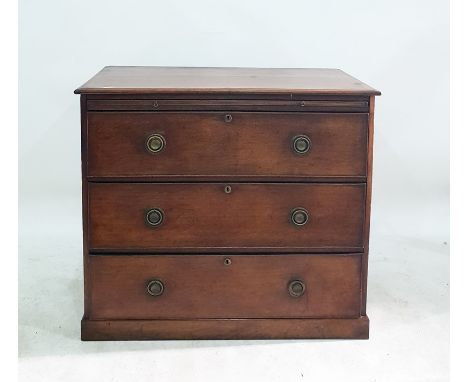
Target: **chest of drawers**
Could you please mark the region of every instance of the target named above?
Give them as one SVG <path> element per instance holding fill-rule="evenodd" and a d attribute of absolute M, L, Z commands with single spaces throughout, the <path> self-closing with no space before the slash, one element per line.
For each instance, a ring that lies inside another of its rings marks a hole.
<path fill-rule="evenodd" d="M 81 97 L 84 287 L 83 340 L 311 338 L 368 338 L 369 322 L 366 313 L 366 291 L 371 191 L 374 98 L 379 92 L 339 70 L 327 69 L 169 68 L 165 67 L 106 67 L 76 91 Z"/>

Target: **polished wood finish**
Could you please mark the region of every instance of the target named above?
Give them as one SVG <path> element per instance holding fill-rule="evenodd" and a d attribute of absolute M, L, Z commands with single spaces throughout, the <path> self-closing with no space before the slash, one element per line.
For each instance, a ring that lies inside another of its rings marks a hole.
<path fill-rule="evenodd" d="M 368 115 L 364 113 L 357 114 L 341 113 L 231 113 L 115 113 L 89 112 L 88 117 L 88 151 L 88 173 L 90 177 L 146 177 L 164 176 L 168 178 L 185 176 L 198 177 L 223 175 L 227 178 L 248 177 L 286 177 L 291 178 L 330 177 L 340 178 L 346 181 L 348 177 L 365 177 L 367 168 Z M 311 139 L 311 149 L 306 155 L 298 155 L 292 149 L 292 138 L 299 134 L 305 134 Z M 155 156 L 146 149 L 146 137 L 156 133 L 161 134 L 166 140 L 166 147 Z M 231 115 L 232 121 L 225 122 L 225 115 Z"/>
<path fill-rule="evenodd" d="M 361 99 L 361 98 L 342 100 L 327 99 L 309 100 L 305 99 L 299 100 L 264 100 L 248 99 L 244 100 L 236 99 L 209 99 L 205 100 L 177 99 L 161 99 L 158 95 L 153 95 L 152 99 L 97 99 L 88 101 L 88 110 L 93 111 L 180 111 L 195 111 L 199 110 L 206 111 L 223 111 L 227 110 L 234 111 L 268 111 L 277 112 L 281 111 L 318 112 L 368 112 L 369 108 L 368 98 Z"/>
<path fill-rule="evenodd" d="M 365 208 L 365 184 L 251 184 L 230 183 L 231 193 L 225 193 L 225 183 L 154 184 L 150 183 L 141 184 L 89 183 L 89 225 L 90 229 L 89 246 L 91 251 L 109 250 L 176 251 L 203 251 L 207 249 L 218 251 L 228 248 L 243 251 L 268 249 L 275 252 L 317 249 L 327 247 L 339 252 L 346 248 L 354 248 L 361 251 Z M 159 207 L 165 213 L 164 222 L 158 227 L 147 226 L 145 219 L 146 210 Z M 309 221 L 303 226 L 295 226 L 290 219 L 292 209 L 303 206 L 310 214 Z"/>
<path fill-rule="evenodd" d="M 124 319 L 261 318 L 306 318 L 333 317 L 348 318 L 360 316 L 360 281 L 361 259 L 359 254 L 339 255 L 173 255 L 146 256 L 128 255 L 91 256 L 90 275 L 93 288 L 91 296 L 91 319 Z M 306 286 L 305 293 L 299 297 L 290 297 L 287 284 L 293 280 L 301 280 Z M 165 285 L 162 295 L 154 297 L 147 293 L 146 286 L 152 280 L 159 280 Z"/>
<path fill-rule="evenodd" d="M 82 162 L 81 160 L 82 182 L 82 208 L 83 250 L 84 290 L 84 317 L 88 317 L 89 307 L 89 298 L 91 291 L 90 284 L 88 280 L 88 274 L 89 276 L 88 267 L 89 260 L 88 251 L 88 182 L 86 181 L 87 175 L 87 159 L 88 155 L 87 144 L 87 97 L 85 94 L 81 96 L 80 102 L 81 122 L 81 154 Z"/>
<path fill-rule="evenodd" d="M 362 257 L 361 302 L 361 314 L 366 316 L 367 296 L 368 260 L 369 252 L 370 225 L 371 213 L 372 184 L 373 162 L 374 125 L 374 119 L 375 97 L 370 97 L 370 111 L 368 117 L 368 150 L 367 167 L 368 175 L 366 185 L 366 203 L 364 226 L 364 236 L 363 234 L 364 252 Z"/>
<path fill-rule="evenodd" d="M 369 338 L 369 325 L 366 310 L 375 96 L 380 92 L 337 69 L 174 68 L 154 67 L 107 67 L 75 92 L 81 95 L 81 138 L 83 195 L 84 308 L 82 340 L 214 339 Z M 312 148 L 303 156 L 292 151 L 292 138 L 305 134 Z M 304 226 L 292 225 L 291 213 L 297 206 L 306 210 L 308 219 Z M 159 134 L 154 151 L 163 137 L 164 149 L 151 154 L 146 147 L 148 135 Z M 157 208 L 151 219 L 162 214 L 162 224 L 153 227 L 145 221 L 148 210 Z"/>
<path fill-rule="evenodd" d="M 164 93 L 168 94 L 181 92 L 186 93 L 221 93 L 225 92 L 242 94 L 249 93 L 292 93 L 317 94 L 376 95 L 381 93 L 353 77 L 338 69 L 292 69 L 240 68 L 189 68 L 167 67 L 117 67 L 109 66 L 104 68 L 95 76 L 74 92 L 80 94 L 90 93 L 109 94 L 121 93 L 130 94 Z"/>
<path fill-rule="evenodd" d="M 273 339 L 369 339 L 369 321 L 366 315 L 358 318 L 317 319 L 213 319 L 167 320 L 163 319 L 155 320 L 90 320 L 86 318 L 82 320 L 82 340 L 89 341 L 116 340 L 172 340 L 176 339 L 191 340 L 211 339 L 216 340 Z"/>

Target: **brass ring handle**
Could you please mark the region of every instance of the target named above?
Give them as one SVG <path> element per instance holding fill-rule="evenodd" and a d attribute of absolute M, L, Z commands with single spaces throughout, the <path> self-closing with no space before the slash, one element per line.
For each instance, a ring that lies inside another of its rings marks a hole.
<path fill-rule="evenodd" d="M 293 136 L 292 143 L 292 148 L 294 152 L 295 153 L 299 155 L 303 155 L 307 153 L 310 150 L 311 146 L 311 142 L 310 138 L 306 135 L 301 134 L 294 137 Z"/>
<path fill-rule="evenodd" d="M 145 219 L 147 224 L 153 227 L 154 227 L 158 226 L 162 224 L 164 220 L 164 213 L 162 209 L 158 208 L 152 208 L 146 211 Z"/>
<path fill-rule="evenodd" d="M 226 114 L 224 117 L 224 121 L 227 123 L 230 123 L 231 122 L 233 118 L 231 114 Z"/>
<path fill-rule="evenodd" d="M 164 285 L 162 281 L 158 280 L 153 280 L 149 282 L 147 286 L 147 291 L 149 295 L 154 296 L 159 296 L 163 294 L 164 290 Z"/>
<path fill-rule="evenodd" d="M 304 282 L 300 280 L 292 280 L 288 285 L 288 291 L 291 297 L 299 297 L 303 295 L 305 293 L 306 287 Z"/>
<path fill-rule="evenodd" d="M 296 226 L 301 226 L 305 225 L 308 221 L 309 219 L 309 215 L 308 211 L 304 208 L 300 207 L 296 208 L 295 208 L 291 211 L 290 218 L 292 223 Z"/>
<path fill-rule="evenodd" d="M 166 145 L 166 142 L 164 137 L 160 134 L 152 134 L 147 138 L 146 142 L 146 146 L 147 150 L 151 153 L 157 153 L 162 151 Z"/>

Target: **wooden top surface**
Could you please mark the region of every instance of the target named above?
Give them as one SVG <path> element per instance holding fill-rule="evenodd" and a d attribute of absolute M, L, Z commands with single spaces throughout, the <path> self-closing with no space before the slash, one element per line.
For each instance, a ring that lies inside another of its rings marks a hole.
<path fill-rule="evenodd" d="M 380 92 L 353 77 L 338 69 L 277 69 L 255 68 L 206 68 L 172 67 L 109 66 L 104 68 L 86 83 L 74 91 L 78 94 L 117 94 L 188 93 L 287 93 L 341 95 L 380 95 Z"/>

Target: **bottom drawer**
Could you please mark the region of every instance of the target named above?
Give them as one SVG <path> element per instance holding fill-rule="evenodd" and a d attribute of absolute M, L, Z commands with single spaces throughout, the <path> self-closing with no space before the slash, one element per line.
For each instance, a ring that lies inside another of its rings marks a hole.
<path fill-rule="evenodd" d="M 235 255 L 231 256 L 213 255 L 112 255 L 90 256 L 88 269 L 89 303 L 88 319 L 126 319 L 241 318 L 291 318 L 360 317 L 360 284 L 361 254 L 339 255 L 315 255 Z"/>

